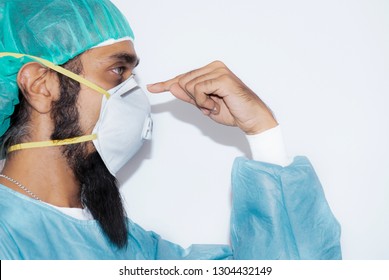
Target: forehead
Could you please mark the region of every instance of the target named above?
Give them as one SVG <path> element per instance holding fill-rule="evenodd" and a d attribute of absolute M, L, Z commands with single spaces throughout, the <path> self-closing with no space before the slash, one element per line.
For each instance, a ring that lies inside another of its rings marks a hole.
<path fill-rule="evenodd" d="M 83 63 L 87 63 L 96 62 L 102 63 L 107 62 L 107 63 L 114 62 L 114 60 L 120 57 L 127 58 L 127 63 L 136 63 L 137 57 L 134 46 L 132 41 L 127 40 L 127 41 L 118 42 L 111 45 L 93 48 L 84 53 L 82 56 Z M 130 61 L 133 59 L 135 61 Z"/>

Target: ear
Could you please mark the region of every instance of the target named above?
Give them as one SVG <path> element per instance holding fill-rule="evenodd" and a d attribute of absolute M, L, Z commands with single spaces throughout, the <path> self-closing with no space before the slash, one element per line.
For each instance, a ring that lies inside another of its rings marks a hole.
<path fill-rule="evenodd" d="M 44 114 L 50 112 L 52 106 L 52 102 L 59 98 L 59 84 L 57 76 L 51 71 L 37 62 L 32 62 L 24 65 L 19 71 L 17 79 L 19 87 L 30 105 L 38 112 Z"/>

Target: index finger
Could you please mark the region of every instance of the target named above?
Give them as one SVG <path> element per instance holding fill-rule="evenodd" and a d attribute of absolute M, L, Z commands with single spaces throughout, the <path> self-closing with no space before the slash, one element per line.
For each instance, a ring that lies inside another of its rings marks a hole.
<path fill-rule="evenodd" d="M 203 67 L 188 72 L 180 75 L 172 79 L 166 81 L 148 85 L 148 90 L 153 93 L 158 93 L 168 91 L 170 91 L 171 86 L 177 83 L 180 83 L 182 88 L 185 89 L 185 84 L 194 79 L 205 74 L 213 71 L 219 68 L 226 68 L 225 64 L 220 61 L 215 61 Z"/>
<path fill-rule="evenodd" d="M 149 84 L 147 87 L 148 90 L 153 93 L 159 93 L 163 92 L 170 91 L 171 86 L 179 82 L 180 78 L 184 75 L 180 75 L 172 79 L 165 81 L 152 84 Z"/>

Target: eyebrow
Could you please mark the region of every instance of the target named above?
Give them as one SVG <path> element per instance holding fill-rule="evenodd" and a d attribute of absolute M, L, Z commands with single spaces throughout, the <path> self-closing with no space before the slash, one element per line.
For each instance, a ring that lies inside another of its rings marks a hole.
<path fill-rule="evenodd" d="M 109 55 L 109 59 L 116 60 L 116 61 L 125 63 L 130 65 L 134 67 L 138 66 L 138 65 L 140 61 L 139 57 L 135 55 L 124 52 L 120 53 L 117 53 L 110 56 Z"/>

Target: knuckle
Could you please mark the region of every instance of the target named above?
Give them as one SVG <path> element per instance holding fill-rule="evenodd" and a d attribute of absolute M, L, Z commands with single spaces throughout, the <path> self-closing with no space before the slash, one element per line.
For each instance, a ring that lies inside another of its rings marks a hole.
<path fill-rule="evenodd" d="M 187 82 L 193 79 L 193 77 L 194 77 L 198 76 L 196 75 L 197 71 L 195 68 L 194 70 L 192 70 L 188 72 L 187 72 L 181 76 L 181 80 Z"/>
<path fill-rule="evenodd" d="M 217 71 L 218 72 L 220 76 L 226 75 L 230 75 L 230 73 L 229 69 L 225 67 L 220 67 L 222 68 L 218 68 Z"/>
<path fill-rule="evenodd" d="M 203 99 L 196 99 L 195 102 L 198 107 L 205 107 L 206 103 L 206 99 L 205 98 Z"/>
<path fill-rule="evenodd" d="M 184 80 L 183 79 L 179 79 L 178 82 L 179 86 L 184 89 L 186 88 L 186 84 Z"/>
<path fill-rule="evenodd" d="M 205 87 L 210 90 L 212 90 L 214 86 L 214 80 L 212 79 L 210 79 L 204 82 L 204 87 Z"/>
<path fill-rule="evenodd" d="M 194 97 L 197 105 L 201 106 L 202 105 L 203 105 L 207 98 L 207 96 L 203 91 L 203 89 L 200 85 L 196 85 L 194 88 Z"/>
<path fill-rule="evenodd" d="M 196 94 L 198 94 L 202 92 L 202 88 L 201 84 L 197 83 L 199 84 L 195 84 L 193 87 L 195 95 Z"/>
<path fill-rule="evenodd" d="M 217 67 L 226 67 L 224 63 L 223 62 L 219 60 L 216 60 L 211 63 L 212 64 Z"/>
<path fill-rule="evenodd" d="M 193 92 L 194 91 L 195 83 L 194 85 L 193 81 L 189 81 L 191 82 L 187 82 L 184 87 L 185 91 L 189 92 Z"/>
<path fill-rule="evenodd" d="M 231 76 L 227 73 L 223 73 L 225 74 L 222 74 L 219 78 L 222 83 L 230 83 L 232 80 Z"/>
<path fill-rule="evenodd" d="M 194 76 L 196 73 L 197 69 L 193 69 L 195 70 L 192 70 L 186 73 L 185 76 L 188 77 Z"/>
<path fill-rule="evenodd" d="M 199 88 L 201 85 L 202 81 L 201 77 L 198 77 L 194 79 L 187 83 L 186 88 L 187 91 L 191 91 L 195 92 L 199 90 Z"/>

